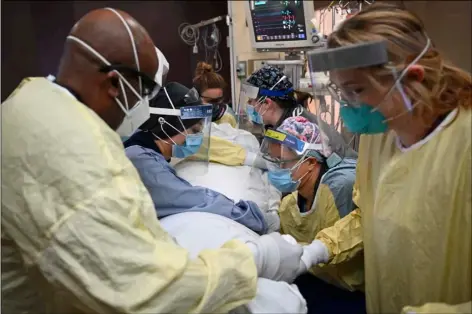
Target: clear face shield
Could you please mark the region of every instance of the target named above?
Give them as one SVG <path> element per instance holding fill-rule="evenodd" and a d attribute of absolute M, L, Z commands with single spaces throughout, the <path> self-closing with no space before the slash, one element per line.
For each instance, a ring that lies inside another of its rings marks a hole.
<path fill-rule="evenodd" d="M 260 152 L 261 157 L 265 160 L 268 171 L 268 176 L 269 182 L 281 192 L 288 193 L 295 191 L 298 187 L 300 182 L 307 173 L 301 173 L 300 166 L 309 158 L 314 158 L 321 163 L 325 159 L 320 153 L 323 147 L 320 134 L 317 132 L 310 132 L 317 138 L 308 139 L 305 141 L 287 132 L 283 132 L 269 129 L 265 133 L 264 138 L 261 145 Z"/>
<path fill-rule="evenodd" d="M 312 51 L 308 53 L 312 82 L 316 104 L 316 114 L 320 122 L 320 128 L 325 135 L 328 125 L 339 131 L 344 125 L 349 132 L 360 134 L 375 134 L 387 132 L 389 121 L 401 115 L 412 111 L 412 105 L 402 85 L 401 81 L 410 67 L 418 61 L 429 48 L 430 42 L 426 36 L 427 42 L 426 46 L 420 47 L 409 47 L 415 59 L 410 63 L 398 68 L 394 64 L 389 58 L 387 49 L 388 41 L 376 41 L 342 47 Z M 324 84 L 320 84 L 319 79 L 324 75 L 330 79 Z M 402 103 L 401 109 L 392 104 Z M 424 36 L 420 42 L 424 42 Z"/>
<path fill-rule="evenodd" d="M 238 124 L 239 128 L 253 132 L 251 133 L 264 131 L 264 122 L 263 117 L 268 109 L 266 101 L 266 97 L 279 97 L 284 96 L 292 90 L 278 91 L 273 89 L 281 82 L 286 79 L 286 76 L 282 76 L 270 89 L 265 89 L 259 88 L 248 83 L 242 83 L 241 85 L 239 101 L 237 110 Z"/>
<path fill-rule="evenodd" d="M 236 109 L 237 124 L 240 129 L 246 130 L 252 133 L 257 132 L 261 132 L 263 123 L 262 117 L 255 109 L 258 104 L 258 100 L 259 88 L 254 86 L 247 83 L 241 83 L 239 99 Z"/>
<path fill-rule="evenodd" d="M 210 139 L 211 131 L 212 105 L 201 105 L 200 96 L 194 87 L 185 95 L 183 100 L 186 105 L 178 109 L 175 108 L 165 88 L 165 92 L 172 108 L 150 108 L 151 114 L 157 114 L 163 116 L 177 116 L 181 125 L 183 131 L 172 125 L 163 117 L 159 118 L 160 127 L 165 135 L 165 128 L 171 128 L 185 136 L 185 142 L 182 144 L 177 144 L 172 138 L 160 139 L 173 146 L 172 157 L 182 159 L 186 159 L 199 162 L 199 167 L 195 168 L 195 173 L 199 175 L 205 174 L 208 170 Z M 194 120 L 199 119 L 200 121 L 190 127 L 185 127 L 184 122 L 189 119 Z"/>

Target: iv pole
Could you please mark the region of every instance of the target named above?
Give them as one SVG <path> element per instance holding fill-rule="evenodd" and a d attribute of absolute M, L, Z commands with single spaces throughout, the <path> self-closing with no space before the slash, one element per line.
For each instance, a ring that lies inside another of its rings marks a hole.
<path fill-rule="evenodd" d="M 210 19 L 191 25 L 191 27 L 196 28 L 198 28 L 213 24 L 226 18 L 227 18 L 227 15 L 223 15 L 221 16 L 220 16 Z"/>

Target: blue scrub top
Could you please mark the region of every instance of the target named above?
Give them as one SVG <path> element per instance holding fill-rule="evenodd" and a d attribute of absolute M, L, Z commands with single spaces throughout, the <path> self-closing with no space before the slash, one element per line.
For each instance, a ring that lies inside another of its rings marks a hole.
<path fill-rule="evenodd" d="M 262 234 L 267 232 L 268 227 L 263 215 L 257 204 L 251 201 L 240 201 L 237 203 L 223 195 L 213 190 L 198 186 L 193 186 L 187 181 L 179 177 L 156 145 L 154 136 L 150 132 L 142 131 L 138 131 L 125 142 L 126 154 L 138 171 L 143 182 L 147 188 L 153 200 L 158 218 L 160 218 L 179 213 L 193 211 L 214 213 L 229 218 L 244 225 L 257 233 Z"/>

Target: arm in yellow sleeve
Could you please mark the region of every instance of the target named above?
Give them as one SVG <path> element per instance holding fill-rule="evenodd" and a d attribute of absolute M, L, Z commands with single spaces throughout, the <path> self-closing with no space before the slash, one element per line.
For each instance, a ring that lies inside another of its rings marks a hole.
<path fill-rule="evenodd" d="M 360 208 L 358 208 L 338 221 L 331 227 L 323 229 L 317 234 L 316 239 L 321 241 L 327 246 L 329 253 L 329 264 L 338 264 L 347 261 L 351 259 L 363 250 L 363 234 Z M 358 205 L 359 196 L 359 192 L 355 185 L 353 192 L 354 203 Z"/>
<path fill-rule="evenodd" d="M 218 124 L 228 123 L 229 124 L 234 128 L 236 128 L 237 123 L 235 118 L 233 115 L 226 113 L 219 119 L 220 120 L 214 121 Z"/>
<path fill-rule="evenodd" d="M 56 290 L 69 295 L 74 302 L 73 306 L 86 312 L 107 313 L 223 313 L 248 302 L 256 295 L 257 279 L 257 271 L 252 252 L 247 246 L 235 240 L 227 243 L 221 248 L 216 250 L 205 250 L 194 260 L 190 259 L 187 251 L 175 244 L 160 226 L 157 220 L 149 219 L 154 213 L 152 201 L 147 193 L 140 193 L 142 185 L 138 180 L 125 175 L 119 175 L 102 183 L 96 193 L 75 206 L 73 210 L 61 220 L 57 227 L 50 231 L 48 245 L 38 252 L 38 266 L 42 274 Z"/>
<path fill-rule="evenodd" d="M 212 135 L 210 139 L 210 143 L 209 158 L 210 162 L 214 162 L 230 166 L 239 166 L 243 165 L 246 158 L 246 150 L 242 146 L 233 143 L 225 139 L 219 138 Z"/>
<path fill-rule="evenodd" d="M 442 303 L 428 303 L 422 306 L 418 307 L 414 307 L 408 306 L 402 309 L 402 314 L 418 313 L 418 314 L 422 313 L 427 314 L 438 314 L 449 313 L 453 314 L 458 313 L 468 314 L 472 313 L 472 301 L 455 305 L 450 305 Z"/>

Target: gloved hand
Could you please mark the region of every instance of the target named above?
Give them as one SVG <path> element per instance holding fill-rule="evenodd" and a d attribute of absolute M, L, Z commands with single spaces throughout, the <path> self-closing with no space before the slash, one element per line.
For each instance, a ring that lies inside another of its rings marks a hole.
<path fill-rule="evenodd" d="M 270 279 L 276 281 L 284 281 L 290 283 L 296 278 L 301 266 L 301 259 L 303 252 L 303 248 L 297 244 L 291 244 L 278 233 L 271 233 L 260 237 L 257 241 L 246 241 L 246 243 L 253 253 L 257 268 L 259 277 Z"/>
<path fill-rule="evenodd" d="M 318 240 L 314 240 L 310 245 L 303 246 L 302 264 L 299 270 L 297 275 L 301 275 L 311 268 L 321 263 L 327 263 L 329 260 L 329 251 L 326 245 L 322 242 Z"/>
<path fill-rule="evenodd" d="M 257 168 L 264 170 L 267 170 L 266 160 L 264 160 L 260 154 L 248 151 L 246 151 L 246 156 L 243 165 L 249 166 Z"/>
<path fill-rule="evenodd" d="M 268 212 L 263 212 L 263 215 L 268 227 L 267 231 L 268 233 L 277 232 L 280 230 L 280 218 L 277 212 L 271 211 L 266 211 Z"/>

